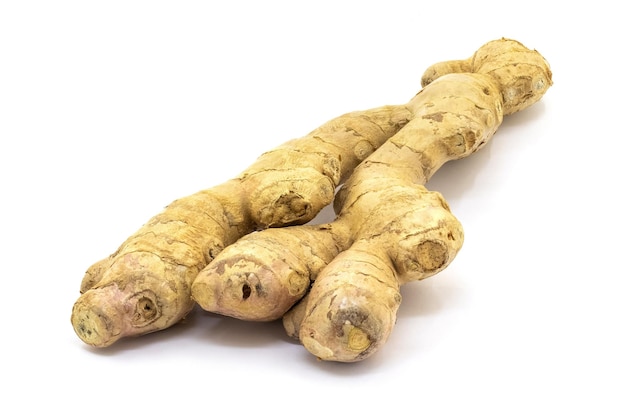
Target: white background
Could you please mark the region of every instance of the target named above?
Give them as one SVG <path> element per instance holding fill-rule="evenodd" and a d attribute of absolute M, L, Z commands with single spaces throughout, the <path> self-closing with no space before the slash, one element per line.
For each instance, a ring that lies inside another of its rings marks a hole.
<path fill-rule="evenodd" d="M 0 416 L 29 416 L 36 411 L 63 416 L 290 416 L 366 416 L 483 417 L 626 417 L 624 204 L 621 196 L 624 180 L 624 26 L 615 2 L 567 3 L 564 9 L 544 1 L 506 2 L 328 1 L 305 2 L 25 1 L 0 2 L 0 210 L 2 253 L 0 320 L 2 335 Z M 225 181 L 243 170 L 261 153 L 346 112 L 408 101 L 418 90 L 422 71 L 433 62 L 470 56 L 482 43 L 502 37 L 514 38 L 542 53 L 551 64 L 555 82 L 540 104 L 507 118 L 489 146 L 470 158 L 444 166 L 428 185 L 444 194 L 466 230 L 465 246 L 450 267 L 436 277 L 402 287 L 404 299 L 392 338 L 375 356 L 356 364 L 322 363 L 286 338 L 279 323 L 247 323 L 198 312 L 176 327 L 99 350 L 89 348 L 76 337 L 69 319 L 83 273 L 91 263 L 111 253 L 127 237 L 172 200 Z"/>

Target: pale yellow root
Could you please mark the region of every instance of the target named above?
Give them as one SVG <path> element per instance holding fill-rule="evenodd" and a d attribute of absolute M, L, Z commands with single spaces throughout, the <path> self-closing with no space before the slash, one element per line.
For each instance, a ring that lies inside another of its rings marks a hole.
<path fill-rule="evenodd" d="M 194 303 L 191 297 L 191 285 L 197 274 L 227 246 L 250 232 L 267 227 L 306 223 L 332 201 L 336 187 L 350 174 L 354 167 L 408 122 L 411 113 L 404 105 L 398 105 L 348 113 L 330 121 L 303 137 L 288 142 L 264 154 L 238 177 L 222 184 L 175 201 L 148 222 L 122 244 L 115 253 L 89 268 L 81 284 L 81 295 L 73 305 L 71 321 L 78 336 L 87 344 L 98 347 L 108 346 L 123 337 L 139 335 L 167 328 L 176 323 L 191 311 Z"/>
<path fill-rule="evenodd" d="M 551 84 L 550 69 L 538 53 L 521 50 L 517 42 L 504 39 L 488 43 L 475 54 L 489 73 L 453 73 L 467 68 L 467 63 L 459 61 L 437 66 L 446 73 L 426 77 L 426 85 L 412 103 L 413 119 L 358 167 L 334 199 L 337 219 L 332 223 L 316 227 L 314 239 L 301 231 L 311 231 L 311 226 L 290 227 L 280 231 L 280 239 L 274 239 L 277 230 L 262 231 L 232 245 L 227 254 L 215 260 L 216 265 L 235 266 L 257 246 L 272 254 L 271 258 L 258 257 L 241 270 L 217 271 L 212 263 L 199 275 L 191 291 L 201 287 L 211 302 L 202 306 L 209 310 L 249 320 L 268 320 L 287 310 L 303 295 L 280 283 L 294 271 L 300 272 L 298 289 L 302 289 L 302 280 L 314 281 L 309 294 L 283 316 L 283 323 L 288 334 L 299 338 L 308 350 L 321 359 L 347 362 L 358 361 L 370 356 L 386 341 L 392 330 L 400 300 L 399 286 L 407 281 L 423 279 L 439 272 L 451 262 L 463 242 L 463 230 L 441 196 L 422 187 L 440 166 L 448 161 L 465 157 L 480 149 L 491 139 L 505 115 L 537 101 Z M 245 280 L 230 288 L 228 299 L 221 296 L 226 283 L 234 283 L 232 276 L 255 276 L 257 271 L 264 271 L 263 292 L 241 292 L 247 286 Z M 267 268 L 270 259 L 284 261 L 280 269 Z M 312 263 L 310 255 L 323 252 L 325 256 Z M 515 90 L 519 96 L 504 97 Z M 292 241 L 285 233 L 294 234 Z M 328 257 L 334 258 L 325 266 Z"/>

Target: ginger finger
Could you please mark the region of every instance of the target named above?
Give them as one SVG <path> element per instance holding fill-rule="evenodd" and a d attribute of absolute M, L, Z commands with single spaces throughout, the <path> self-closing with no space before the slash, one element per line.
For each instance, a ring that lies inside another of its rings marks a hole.
<path fill-rule="evenodd" d="M 309 352 L 321 359 L 345 362 L 360 361 L 374 354 L 388 339 L 396 322 L 396 314 L 401 302 L 400 286 L 408 282 L 427 278 L 441 271 L 451 263 L 460 249 L 464 238 L 462 226 L 452 214 L 442 196 L 436 192 L 429 191 L 422 186 L 399 183 L 385 193 L 375 192 L 381 203 L 373 205 L 357 203 L 360 216 L 364 216 L 364 226 L 357 231 L 357 240 L 328 264 L 318 275 L 311 288 L 299 324 L 290 318 L 291 312 L 284 316 L 283 324 L 288 333 L 297 332 L 297 336 Z"/>
<path fill-rule="evenodd" d="M 441 76 L 454 73 L 477 73 L 486 74 L 494 77 L 499 86 L 502 94 L 504 115 L 508 115 L 526 108 L 540 100 L 543 95 L 552 84 L 552 75 L 549 65 L 543 56 L 535 50 L 529 49 L 516 40 L 503 38 L 485 44 L 470 57 L 464 60 L 454 60 L 437 63 L 429 67 L 422 76 L 422 86 L 428 85 Z"/>
<path fill-rule="evenodd" d="M 324 267 L 348 244 L 341 241 L 345 237 L 349 237 L 348 233 L 339 231 L 341 225 L 334 225 L 328 229 L 325 225 L 317 226 L 304 225 L 299 227 L 281 228 L 272 228 L 270 234 L 264 234 L 268 230 L 256 232 L 243 237 L 234 244 L 228 247 L 208 266 L 199 273 L 192 286 L 192 296 L 204 310 L 244 320 L 269 321 L 281 318 L 288 308 L 301 299 L 308 290 L 310 283 L 310 276 Z"/>

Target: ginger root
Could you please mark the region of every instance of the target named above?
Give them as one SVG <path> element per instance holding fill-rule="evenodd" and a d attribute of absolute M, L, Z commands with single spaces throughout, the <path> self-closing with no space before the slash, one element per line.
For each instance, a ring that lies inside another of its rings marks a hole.
<path fill-rule="evenodd" d="M 315 226 L 307 225 L 261 231 L 247 236 L 227 248 L 200 273 L 192 285 L 192 295 L 203 309 L 248 320 L 270 320 L 282 317 L 287 334 L 299 339 L 309 351 L 320 359 L 345 362 L 359 361 L 371 356 L 386 342 L 393 328 L 401 300 L 400 287 L 404 283 L 429 277 L 444 269 L 454 258 L 463 243 L 463 229 L 440 194 L 426 190 L 423 185 L 445 162 L 465 157 L 482 148 L 494 135 L 505 115 L 524 109 L 539 100 L 552 83 L 549 65 L 538 52 L 527 49 L 517 41 L 502 39 L 486 43 L 469 60 L 437 64 L 427 70 L 423 78 L 424 87 L 412 102 L 410 122 L 360 164 L 338 193 L 334 201 L 337 218 L 331 223 Z"/>
<path fill-rule="evenodd" d="M 292 140 L 264 154 L 239 176 L 222 184 L 174 201 L 131 236 L 111 255 L 91 266 L 82 280 L 79 297 L 72 308 L 71 321 L 76 333 L 83 342 L 96 347 L 106 347 L 123 337 L 140 335 L 164 329 L 176 323 L 188 314 L 195 304 L 191 296 L 191 284 L 199 272 L 227 246 L 248 233 L 264 228 L 306 223 L 333 200 L 336 187 L 347 178 L 355 166 L 407 123 L 412 114 L 405 105 L 396 105 L 345 114 L 328 122 L 301 138 Z"/>

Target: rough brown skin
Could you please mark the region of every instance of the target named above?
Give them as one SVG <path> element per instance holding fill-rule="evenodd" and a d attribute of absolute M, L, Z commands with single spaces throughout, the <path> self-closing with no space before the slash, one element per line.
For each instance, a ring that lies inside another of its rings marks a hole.
<path fill-rule="evenodd" d="M 335 199 L 336 221 L 320 226 L 301 226 L 257 232 L 240 240 L 218 256 L 197 278 L 192 287 L 193 296 L 207 310 L 249 320 L 271 320 L 283 315 L 283 323 L 289 335 L 298 338 L 309 351 L 320 359 L 347 362 L 363 360 L 377 351 L 387 340 L 393 328 L 401 299 L 399 289 L 403 283 L 432 276 L 447 266 L 459 250 L 463 241 L 463 229 L 438 193 L 427 191 L 422 185 L 447 161 L 466 157 L 481 148 L 495 133 L 505 115 L 521 110 L 539 100 L 552 83 L 550 69 L 541 55 L 512 40 L 502 39 L 485 44 L 468 60 L 436 65 L 428 69 L 423 78 L 424 88 L 417 96 L 419 100 L 411 110 L 415 115 L 407 125 L 356 168 Z M 284 314 L 296 302 L 296 307 Z"/>
<path fill-rule="evenodd" d="M 145 224 L 111 255 L 91 266 L 86 273 L 81 284 L 80 295 L 72 309 L 71 322 L 78 336 L 87 344 L 98 347 L 106 347 L 123 337 L 140 335 L 164 329 L 176 323 L 191 311 L 194 305 L 191 295 L 191 285 L 197 274 L 227 246 L 252 231 L 272 227 L 306 223 L 333 200 L 336 187 L 351 173 L 355 166 L 407 123 L 411 114 L 404 104 L 348 113 L 326 123 L 302 138 L 292 140 L 263 155 L 239 176 L 222 184 L 175 201 Z"/>

